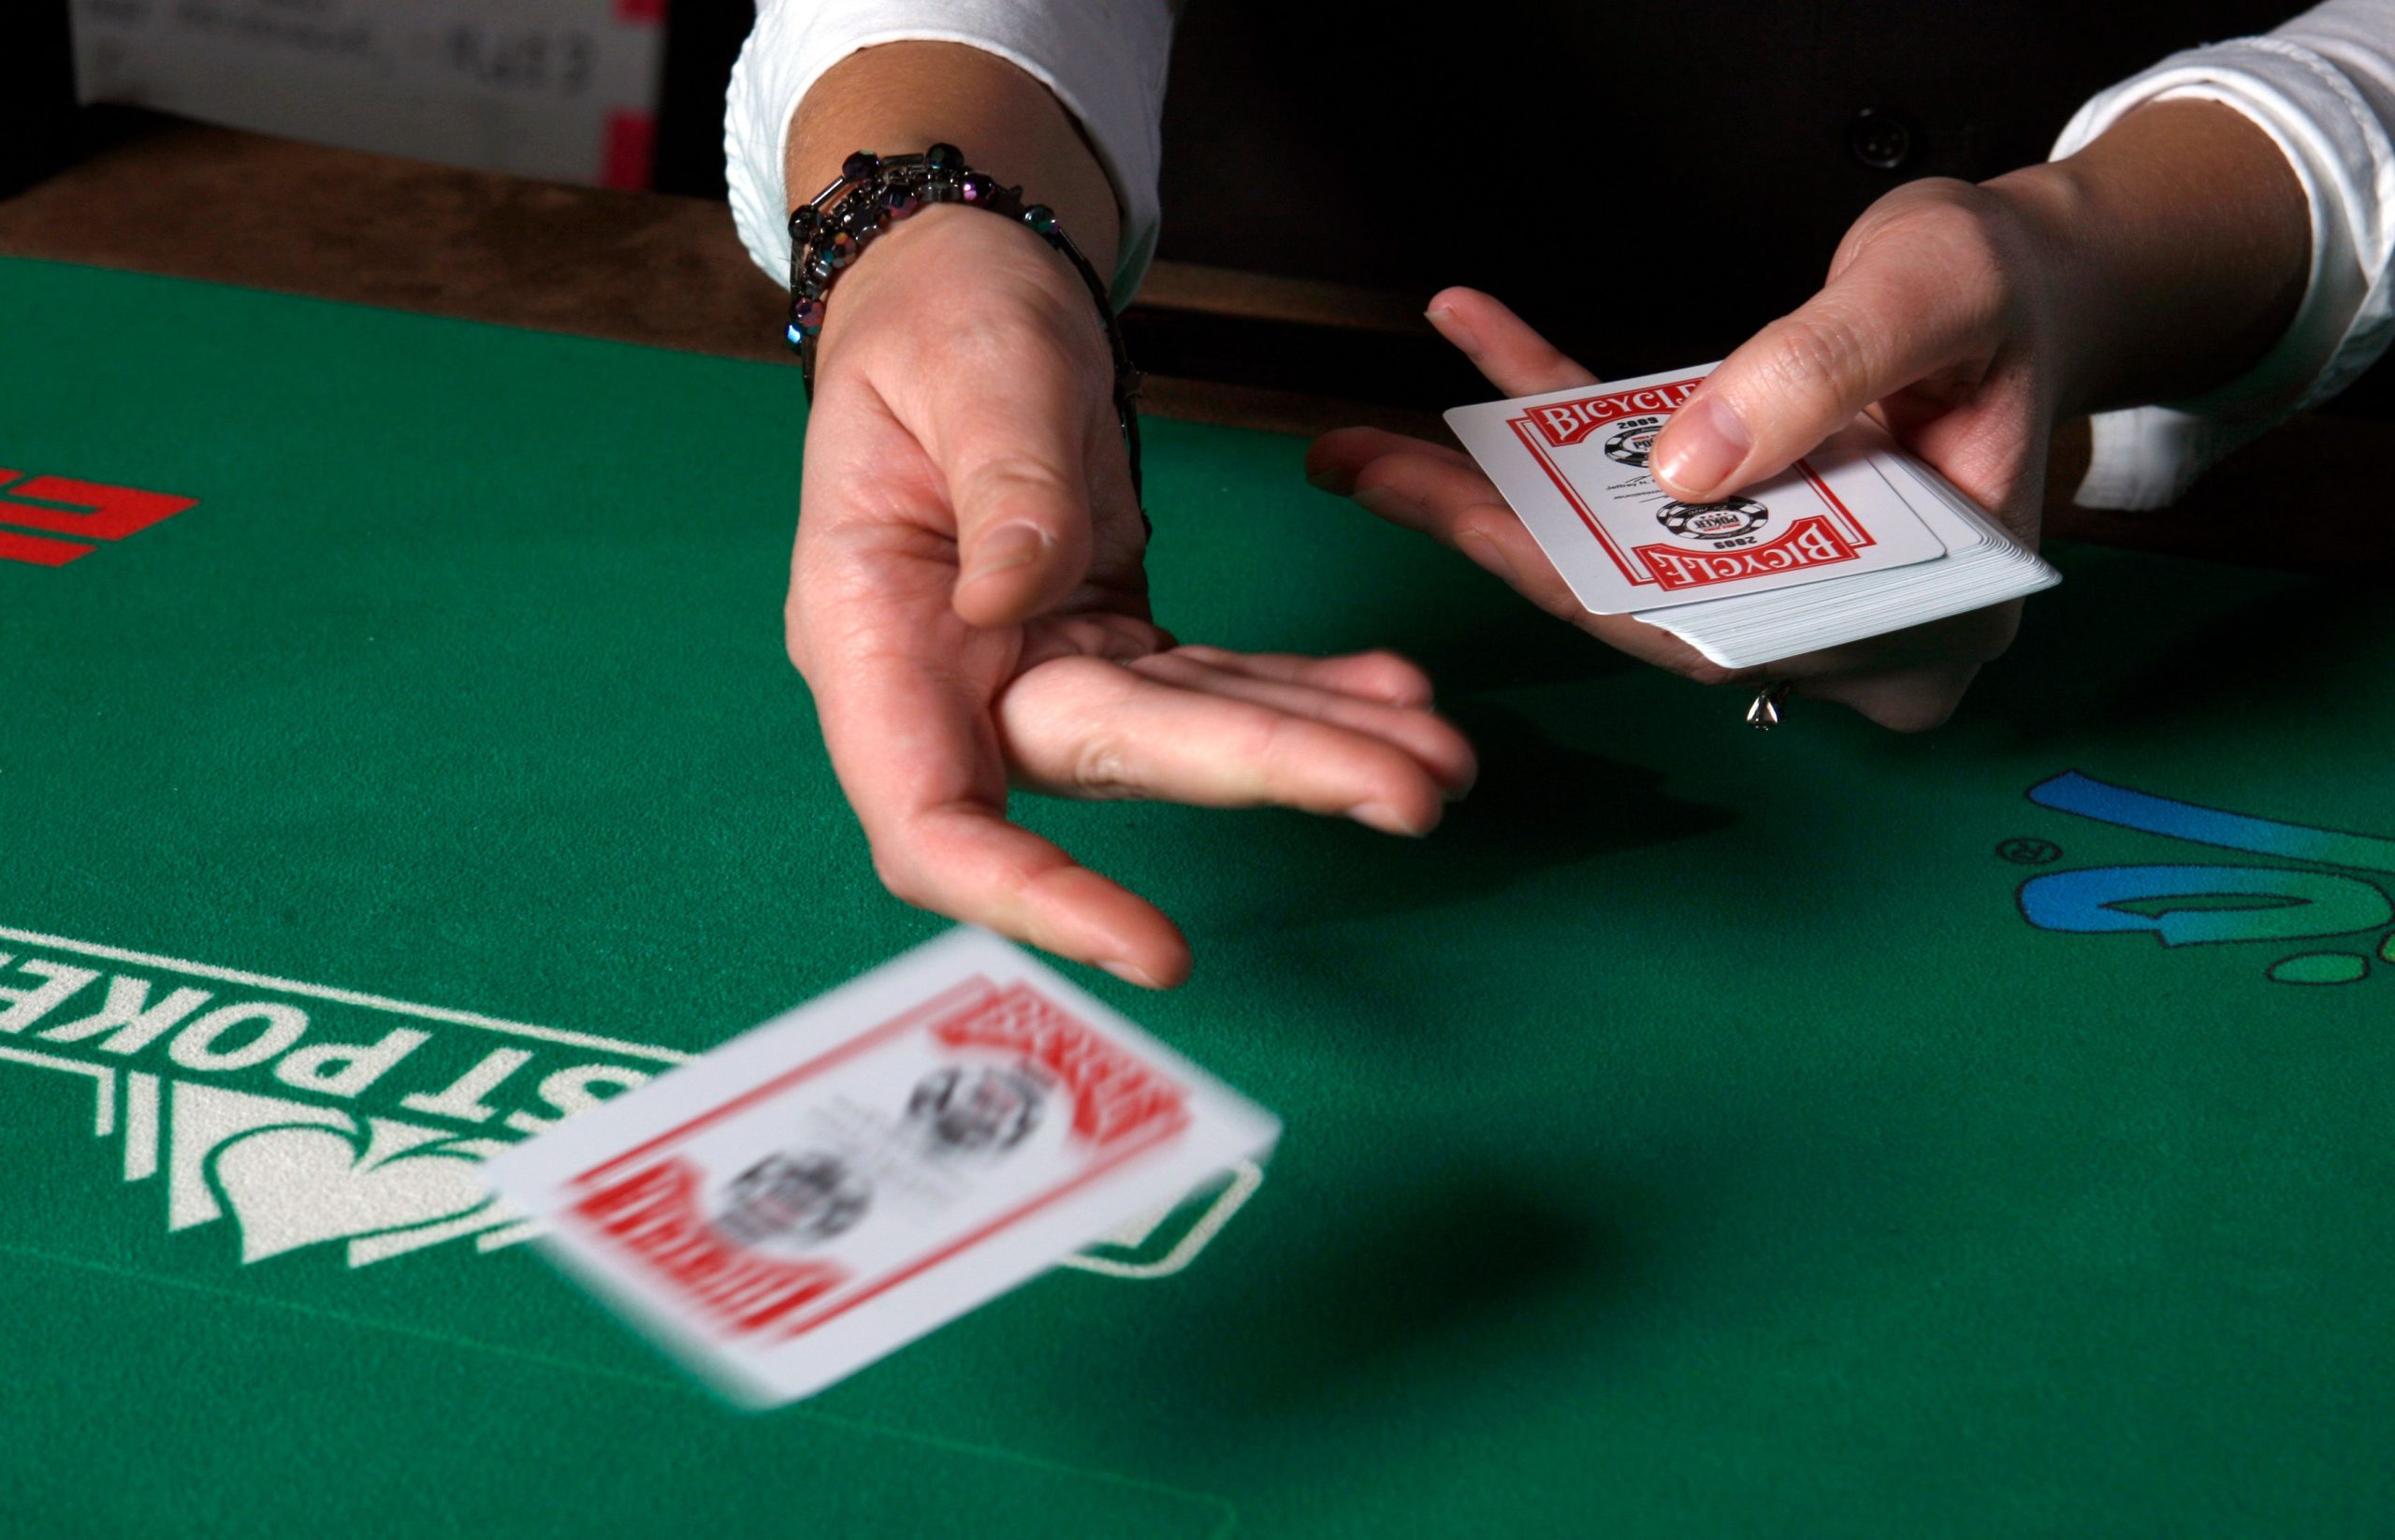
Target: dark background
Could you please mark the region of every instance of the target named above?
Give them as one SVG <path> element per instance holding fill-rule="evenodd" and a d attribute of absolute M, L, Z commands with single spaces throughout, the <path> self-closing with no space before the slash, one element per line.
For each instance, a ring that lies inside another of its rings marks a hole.
<path fill-rule="evenodd" d="M 1390 48 L 1365 48 L 1351 7 L 1257 0 L 1191 0 L 1177 47 L 1167 117 L 1162 255 L 1386 284 L 1421 294 L 1459 282 L 1498 293 L 1602 373 L 1635 374 L 1718 356 L 1817 288 L 1840 235 L 1862 210 L 1901 182 L 1930 174 L 1980 180 L 2045 158 L 2058 131 L 2086 96 L 2183 46 L 2272 26 L 2297 7 L 2205 0 L 2155 8 L 2024 0 L 1836 0 L 1814 5 L 1684 0 L 1666 5 L 1531 4 L 1444 9 L 1437 24 L 1397 31 Z"/>
<path fill-rule="evenodd" d="M 1601 373 L 1620 376 L 1716 357 L 1814 290 L 1843 230 L 1870 202 L 1904 181 L 1929 174 L 1980 180 L 2044 157 L 2061 125 L 2085 97 L 2179 48 L 2266 29 L 2301 8 L 2283 0 L 2185 0 L 2166 6 L 1995 0 L 1940 7 L 1909 0 L 1604 5 L 1549 0 L 1469 8 L 1373 7 L 1274 0 L 1187 0 L 1176 41 L 1165 130 L 1163 258 L 1373 287 L 1416 303 L 1451 282 L 1494 291 Z M 1332 345 L 1248 324 L 1172 325 L 1134 312 L 1134 345 L 1166 373 L 1432 407 L 1486 395 L 1483 382 L 1445 353 L 1356 334 Z M 747 0 L 680 0 L 670 12 L 654 178 L 659 191 L 721 197 L 724 84 L 754 14 Z M 64 0 L 0 1 L 0 59 L 11 63 L 12 92 L 0 96 L 0 196 L 51 169 L 67 154 L 72 110 Z M 2395 415 L 2395 376 L 2379 367 L 2332 408 L 2374 416 Z"/>
<path fill-rule="evenodd" d="M 2088 4 L 2085 0 L 1823 0 L 1815 4 L 1593 4 L 1551 0 L 1477 7 L 1374 7 L 1274 0 L 1187 0 L 1176 37 L 1165 126 L 1161 258 L 1372 285 L 1423 300 L 1448 283 L 1497 293 L 1602 374 L 1639 374 L 1719 356 L 1817 288 L 1840 236 L 1861 211 L 1900 182 L 1927 175 L 1982 180 L 2045 158 L 2062 126 L 2085 98 L 2176 50 L 2271 28 L 2303 8 L 2282 0 L 2184 0 L 2168 6 Z M 686 3 L 673 13 L 658 166 L 662 189 L 721 196 L 724 82 L 752 17 L 748 5 Z M 1392 352 L 1385 364 L 1359 340 L 1336 360 L 1257 344 L 1245 327 L 1171 336 L 1178 372 L 1303 388 L 1294 366 L 1401 383 L 1393 394 L 1444 405 L 1487 394 L 1470 370 Z M 2340 407 L 2385 416 L 2395 397 L 2384 367 L 2351 390 Z"/>
<path fill-rule="evenodd" d="M 0 0 L 0 68 L 7 70 L 7 85 L 0 91 L 0 196 L 9 196 L 63 163 L 72 152 L 75 100 L 68 15 L 65 0 Z"/>

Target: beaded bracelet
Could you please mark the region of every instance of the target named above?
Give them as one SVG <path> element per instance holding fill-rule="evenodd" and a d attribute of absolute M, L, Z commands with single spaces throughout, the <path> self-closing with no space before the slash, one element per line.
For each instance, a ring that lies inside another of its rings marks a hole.
<path fill-rule="evenodd" d="M 1102 281 L 1046 204 L 1023 204 L 1021 187 L 1003 187 L 991 176 L 969 169 L 957 147 L 940 142 L 921 154 L 882 156 L 862 150 L 848 156 L 836 180 L 790 215 L 791 305 L 785 338 L 800 357 L 804 385 L 811 401 L 815 350 L 832 283 L 883 229 L 926 204 L 953 203 L 980 208 L 1019 222 L 1061 254 L 1079 274 L 1097 308 L 1113 360 L 1113 403 L 1128 453 L 1135 500 L 1141 496 L 1141 456 L 1136 401 L 1140 385 Z"/>

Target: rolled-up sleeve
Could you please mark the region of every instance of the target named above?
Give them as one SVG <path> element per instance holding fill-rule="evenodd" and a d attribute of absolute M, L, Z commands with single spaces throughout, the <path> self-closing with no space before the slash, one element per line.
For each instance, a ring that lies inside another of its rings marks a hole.
<path fill-rule="evenodd" d="M 1040 80 L 1079 121 L 1112 183 L 1124 216 L 1112 295 L 1118 305 L 1128 301 L 1153 254 L 1161 216 L 1157 193 L 1161 116 L 1172 26 L 1168 0 L 760 0 L 757 22 L 736 63 L 726 99 L 725 149 L 730 202 L 739 236 L 755 263 L 777 280 L 787 275 L 790 252 L 783 153 L 791 122 L 806 92 L 837 62 L 859 50 L 898 41 L 942 41 L 972 46 L 1006 59 Z"/>
<path fill-rule="evenodd" d="M 2212 44 L 2173 56 L 2089 100 L 2067 126 L 2052 153 L 2054 160 L 2075 153 L 2140 105 L 2162 99 L 2206 98 L 2241 110 L 2278 144 L 2305 192 L 2312 225 L 2312 260 L 2306 291 L 2287 332 L 2251 370 L 2198 399 L 2101 414 L 2093 418 L 2093 458 L 2076 501 L 2088 507 L 2151 508 L 2173 501 L 2215 460 L 2288 415 L 2326 399 L 2346 385 L 2386 350 L 2395 332 L 2395 0 L 2330 0 L 2265 36 Z"/>

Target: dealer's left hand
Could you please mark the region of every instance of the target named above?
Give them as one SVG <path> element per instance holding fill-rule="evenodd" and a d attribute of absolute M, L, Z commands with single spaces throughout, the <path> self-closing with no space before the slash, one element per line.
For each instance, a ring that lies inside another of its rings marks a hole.
<path fill-rule="evenodd" d="M 2050 341 L 2060 326 L 2047 239 L 2034 198 L 1956 182 L 1923 181 L 1894 191 L 1867 211 L 1843 241 L 1826 287 L 1803 308 L 1767 327 L 1726 359 L 1656 441 L 1652 462 L 1662 487 L 1686 502 L 1714 501 L 1778 472 L 1867 408 L 1918 454 L 2035 548 L 2056 404 Z M 1309 478 L 1385 517 L 1453 545 L 1544 608 L 1625 652 L 1708 685 L 1789 679 L 1799 694 L 1844 704 L 1889 728 L 1916 732 L 1944 721 L 1982 663 L 2002 653 L 2017 630 L 2019 602 L 1754 668 L 1725 670 L 1667 632 L 1627 617 L 1587 612 L 1499 492 L 1461 451 L 1374 429 L 1354 428 L 1325 435 L 1309 452 Z M 1554 348 L 1502 303 L 1474 290 L 1450 287 L 1432 299 L 1428 317 L 1508 398 L 1593 385 L 1597 376 Z"/>

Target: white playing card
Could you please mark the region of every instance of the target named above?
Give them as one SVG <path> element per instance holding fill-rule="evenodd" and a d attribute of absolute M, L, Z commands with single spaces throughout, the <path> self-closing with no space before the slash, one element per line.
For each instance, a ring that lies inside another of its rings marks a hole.
<path fill-rule="evenodd" d="M 1857 429 L 1841 433 L 1778 476 L 1715 504 L 1684 504 L 1656 487 L 1646 464 L 1650 443 L 1712 369 L 1706 367 L 1450 410 L 1444 418 L 1530 530 L 1582 605 L 1597 614 L 1640 613 L 1909 565 L 1945 556 L 1945 545 L 1873 465 L 1869 436 Z"/>
<path fill-rule="evenodd" d="M 1835 578 L 1798 588 L 1682 605 L 1636 616 L 1682 638 L 1713 662 L 1742 669 L 1972 611 L 2051 587 L 2062 581 L 2056 572 L 1927 465 L 1901 450 L 1875 425 L 1860 425 L 1876 464 L 1950 550 L 1946 559 L 1890 571 Z"/>
<path fill-rule="evenodd" d="M 492 1159 L 486 1169 L 496 1190 L 547 1227 L 544 1249 L 739 1400 L 763 1406 L 808 1395 L 1046 1270 L 1068 1254 L 1273 1145 L 1278 1121 L 1029 956 L 985 932 L 961 928 Z"/>

